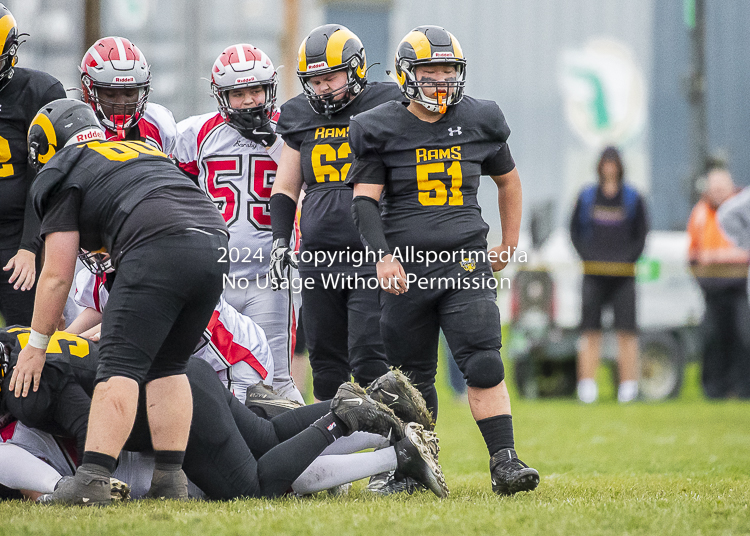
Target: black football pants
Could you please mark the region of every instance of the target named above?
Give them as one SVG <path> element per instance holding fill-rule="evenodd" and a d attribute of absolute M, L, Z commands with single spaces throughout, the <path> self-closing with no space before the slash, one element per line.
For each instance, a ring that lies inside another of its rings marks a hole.
<path fill-rule="evenodd" d="M 317 400 L 329 400 L 334 397 L 340 385 L 352 377 L 363 387 L 389 371 L 379 325 L 380 319 L 380 308 L 377 289 L 341 288 L 344 284 L 339 280 L 338 288 L 326 288 L 323 274 L 301 273 L 303 279 L 311 278 L 314 282 L 313 288 L 302 287 L 302 318 L 313 376 L 313 390 Z"/>

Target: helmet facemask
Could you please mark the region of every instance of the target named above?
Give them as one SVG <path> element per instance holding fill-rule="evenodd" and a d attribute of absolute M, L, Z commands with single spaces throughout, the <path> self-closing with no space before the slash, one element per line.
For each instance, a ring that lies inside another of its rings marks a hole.
<path fill-rule="evenodd" d="M 78 258 L 90 272 L 96 275 L 101 276 L 107 273 L 111 273 L 115 271 L 111 261 L 110 255 L 101 251 L 97 252 L 90 252 L 81 248 L 79 251 Z"/>
<path fill-rule="evenodd" d="M 254 130 L 264 127 L 271 121 L 275 108 L 276 100 L 277 81 L 275 73 L 269 80 L 249 84 L 245 83 L 232 86 L 222 87 L 212 84 L 212 92 L 218 103 L 219 111 L 227 123 L 243 135 L 252 134 Z M 230 104 L 229 94 L 233 90 L 248 87 L 262 87 L 265 95 L 264 104 L 249 108 L 233 108 Z"/>
<path fill-rule="evenodd" d="M 150 90 L 150 80 L 140 84 L 103 84 L 95 81 L 87 75 L 82 75 L 82 82 L 84 98 L 92 107 L 96 113 L 97 117 L 103 126 L 117 134 L 118 139 L 125 139 L 128 131 L 137 124 L 142 117 L 146 107 Z M 100 94 L 100 89 L 123 90 L 132 88 L 137 89 L 137 96 L 129 102 L 119 102 L 111 100 Z"/>
<path fill-rule="evenodd" d="M 411 62 L 402 58 L 399 66 L 404 74 L 406 79 L 403 88 L 405 95 L 411 100 L 417 102 L 432 112 L 446 113 L 448 106 L 457 104 L 463 97 L 465 82 L 465 61 L 439 61 L 429 60 L 418 62 Z M 417 81 L 416 68 L 422 65 L 450 65 L 456 68 L 456 78 L 440 81 L 423 76 Z M 426 93 L 435 95 L 429 98 Z"/>
<path fill-rule="evenodd" d="M 357 71 L 362 69 L 365 60 L 360 60 L 357 56 L 353 56 L 348 63 L 335 68 L 309 72 L 304 74 L 298 73 L 304 92 L 311 106 L 316 113 L 329 117 L 343 109 L 351 103 L 356 96 L 360 94 L 366 85 L 366 78 L 358 75 Z M 317 95 L 314 88 L 309 81 L 314 77 L 323 75 L 344 70 L 347 75 L 347 81 L 345 85 L 330 92 Z M 342 98 L 335 100 L 342 94 Z"/>

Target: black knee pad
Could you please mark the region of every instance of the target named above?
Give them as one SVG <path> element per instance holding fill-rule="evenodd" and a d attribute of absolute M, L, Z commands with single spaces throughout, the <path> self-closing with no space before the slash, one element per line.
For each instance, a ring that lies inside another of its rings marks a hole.
<path fill-rule="evenodd" d="M 468 387 L 486 388 L 490 388 L 495 386 L 502 382 L 505 376 L 504 371 L 504 367 L 499 350 L 484 350 L 476 353 L 466 360 L 463 371 Z"/>

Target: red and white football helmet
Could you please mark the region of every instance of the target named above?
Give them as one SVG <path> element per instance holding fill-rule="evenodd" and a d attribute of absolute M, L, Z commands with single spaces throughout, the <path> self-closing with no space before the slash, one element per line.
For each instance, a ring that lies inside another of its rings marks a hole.
<path fill-rule="evenodd" d="M 136 125 L 142 116 L 146 106 L 150 89 L 150 68 L 142 52 L 126 38 L 118 37 L 106 37 L 100 39 L 90 47 L 84 56 L 80 66 L 83 101 L 91 105 L 103 126 L 117 133 L 119 139 L 123 139 L 129 129 Z M 117 102 L 102 98 L 98 91 L 105 89 L 137 89 L 137 96 L 127 102 Z"/>
<path fill-rule="evenodd" d="M 259 128 L 269 123 L 273 115 L 276 101 L 277 79 L 275 69 L 269 57 L 259 49 L 249 44 L 236 44 L 225 49 L 216 60 L 212 69 L 211 85 L 213 94 L 218 102 L 220 113 L 227 123 L 241 133 Z M 228 92 L 233 89 L 260 86 L 265 90 L 265 100 L 263 105 L 244 109 L 232 108 L 229 103 Z"/>

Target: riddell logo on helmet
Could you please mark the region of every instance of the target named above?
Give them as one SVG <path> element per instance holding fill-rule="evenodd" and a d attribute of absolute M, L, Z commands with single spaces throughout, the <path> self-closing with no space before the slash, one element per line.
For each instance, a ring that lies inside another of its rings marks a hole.
<path fill-rule="evenodd" d="M 103 140 L 105 139 L 104 133 L 98 129 L 93 128 L 76 134 L 75 139 L 76 142 L 83 142 L 92 140 L 96 139 Z"/>
<path fill-rule="evenodd" d="M 119 77 L 114 77 L 113 82 L 118 83 L 126 83 L 135 82 L 135 77 L 131 76 L 127 77 L 121 77 L 117 76 Z"/>
<path fill-rule="evenodd" d="M 433 57 L 454 57 L 454 54 L 450 52 L 435 52 L 434 54 L 433 52 Z"/>
<path fill-rule="evenodd" d="M 253 76 L 252 76 L 245 78 L 241 78 L 237 79 L 235 83 L 237 84 L 244 83 L 255 82 L 256 80 L 257 79 Z"/>
<path fill-rule="evenodd" d="M 307 69 L 308 71 L 312 70 L 316 70 L 328 67 L 327 63 L 324 61 L 312 64 L 308 64 Z"/>

